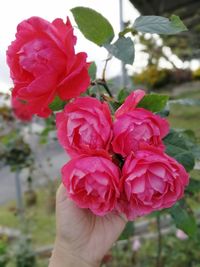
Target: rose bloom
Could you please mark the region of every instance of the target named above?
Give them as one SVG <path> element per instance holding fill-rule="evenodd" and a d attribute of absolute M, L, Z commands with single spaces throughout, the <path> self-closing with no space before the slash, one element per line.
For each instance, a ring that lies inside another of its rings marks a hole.
<path fill-rule="evenodd" d="M 132 220 L 139 216 L 145 215 L 157 210 L 170 207 L 183 196 L 185 187 L 188 183 L 189 177 L 183 166 L 160 150 L 149 146 L 145 147 L 141 150 L 131 154 L 126 160 L 122 170 L 122 176 L 120 184 L 120 188 L 121 194 L 118 206 L 119 211 L 125 213 L 128 219 Z"/>
<path fill-rule="evenodd" d="M 11 101 L 12 109 L 15 116 L 16 117 L 20 120 L 26 122 L 28 122 L 32 120 L 32 116 L 33 116 L 30 112 L 28 108 L 26 103 L 24 103 L 15 97 L 12 96 Z"/>
<path fill-rule="evenodd" d="M 145 95 L 145 91 L 140 89 L 138 89 L 134 91 L 128 96 L 127 97 L 124 102 L 117 110 L 115 113 L 115 117 L 119 117 L 119 116 L 135 109 L 138 104 L 142 99 Z"/>
<path fill-rule="evenodd" d="M 108 151 L 110 146 L 110 142 L 112 135 L 112 121 L 110 111 L 107 103 L 102 103 L 98 100 L 94 98 L 90 97 L 81 97 L 83 98 L 78 98 L 65 106 L 64 111 L 56 114 L 56 124 L 58 139 L 60 143 L 64 148 L 70 155 L 72 157 L 82 154 L 95 154 L 99 151 Z"/>
<path fill-rule="evenodd" d="M 76 38 L 73 34 L 73 29 L 68 18 L 65 24 L 62 19 L 56 19 L 51 23 L 39 17 L 32 17 L 21 22 L 17 28 L 16 38 L 8 48 L 7 55 L 7 62 L 10 68 L 10 72 L 14 85 L 13 93 L 17 98 L 26 102 L 31 113 L 43 117 L 47 117 L 52 113 L 48 105 L 54 100 L 55 96 L 59 96 L 63 100 L 67 100 L 80 95 L 89 86 L 90 80 L 88 73 L 88 65 L 86 61 L 87 56 L 86 53 L 82 53 L 75 54 L 74 47 L 76 43 Z"/>
<path fill-rule="evenodd" d="M 63 183 L 67 190 L 68 197 L 72 199 L 80 208 L 86 208 L 90 209 L 93 213 L 97 215 L 102 216 L 113 210 L 115 207 L 117 199 L 119 196 L 119 184 L 120 170 L 113 162 L 106 158 L 98 156 L 89 157 L 85 156 L 81 156 L 72 160 L 62 167 L 62 179 Z"/>
<path fill-rule="evenodd" d="M 135 108 L 134 110 L 123 114 L 121 116 L 117 117 L 114 123 L 113 130 L 114 138 L 113 136 L 112 146 L 115 153 L 120 154 L 125 157 L 129 155 L 133 151 L 137 151 L 141 143 L 145 142 L 146 143 L 162 149 L 165 147 L 162 143 L 162 139 L 168 134 L 169 130 L 169 125 L 166 119 L 164 119 L 159 116 L 152 113 L 152 112 L 142 108 Z"/>

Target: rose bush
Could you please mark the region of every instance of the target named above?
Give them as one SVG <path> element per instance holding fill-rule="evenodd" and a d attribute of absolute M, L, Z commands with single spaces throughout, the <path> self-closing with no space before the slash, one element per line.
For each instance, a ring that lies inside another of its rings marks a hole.
<path fill-rule="evenodd" d="M 77 98 L 77 99 L 65 106 L 64 111 L 56 114 L 56 122 L 58 137 L 60 143 L 69 154 L 73 157 L 82 154 L 91 154 L 103 151 L 108 151 L 112 135 L 112 121 L 110 111 L 106 102 L 102 103 L 98 100 L 94 98 L 90 97 Z"/>
<path fill-rule="evenodd" d="M 135 153 L 130 154 L 126 160 L 122 170 L 122 177 L 120 181 L 120 191 L 121 195 L 118 204 L 118 211 L 125 213 L 128 219 L 132 220 L 139 216 L 145 215 L 150 213 L 153 211 L 171 207 L 178 200 L 183 197 L 185 187 L 188 183 L 189 179 L 188 175 L 183 166 L 160 150 L 149 146 L 142 146 L 140 150 Z"/>
<path fill-rule="evenodd" d="M 119 196 L 119 185 L 120 171 L 118 167 L 108 159 L 103 157 L 94 157 L 80 156 L 80 157 L 73 159 L 62 168 L 62 180 L 65 187 L 66 187 L 68 196 L 81 208 L 89 208 L 94 214 L 102 216 L 106 214 L 114 209 L 116 205 L 117 199 Z"/>
<path fill-rule="evenodd" d="M 51 23 L 39 17 L 32 17 L 21 22 L 17 27 L 16 40 L 12 42 L 7 51 L 7 62 L 10 68 L 11 77 L 14 83 L 14 88 L 12 92 L 17 98 L 26 102 L 28 108 L 31 113 L 43 117 L 47 117 L 51 114 L 51 110 L 48 105 L 54 100 L 55 96 L 59 96 L 63 100 L 67 100 L 80 95 L 89 86 L 90 80 L 88 73 L 88 65 L 86 62 L 87 54 L 82 52 L 77 54 L 75 52 L 74 47 L 76 43 L 76 38 L 73 34 L 73 29 L 68 18 L 65 24 L 62 19 L 56 19 Z"/>
<path fill-rule="evenodd" d="M 142 108 L 136 108 L 133 110 L 125 113 L 117 117 L 114 123 L 113 128 L 113 133 L 114 137 L 112 143 L 112 145 L 114 152 L 120 154 L 125 157 L 129 155 L 133 151 L 137 151 L 141 143 L 147 143 L 156 147 L 165 148 L 162 142 L 162 138 L 163 138 L 168 134 L 169 130 L 169 126 L 167 121 L 159 116 L 154 114 L 151 112 Z"/>

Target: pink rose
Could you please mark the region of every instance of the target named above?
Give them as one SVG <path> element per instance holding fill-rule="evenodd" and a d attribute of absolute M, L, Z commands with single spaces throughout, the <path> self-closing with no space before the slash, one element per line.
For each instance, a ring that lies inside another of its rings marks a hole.
<path fill-rule="evenodd" d="M 133 151 L 137 151 L 141 143 L 145 142 L 156 147 L 164 148 L 164 145 L 162 143 L 162 139 L 168 134 L 169 130 L 169 125 L 167 121 L 159 116 L 154 114 L 151 112 L 142 108 L 135 108 L 134 110 L 126 113 L 116 118 L 113 128 L 114 135 L 112 145 L 114 152 L 120 154 L 125 157 L 129 155 Z"/>
<path fill-rule="evenodd" d="M 145 95 L 145 91 L 144 91 L 140 89 L 133 91 L 126 99 L 124 103 L 119 107 L 115 113 L 115 117 L 119 117 L 121 115 L 130 111 L 133 111 L 136 107 L 137 105 L 142 99 Z"/>
<path fill-rule="evenodd" d="M 111 161 L 105 158 L 101 157 L 92 157 L 82 156 L 72 160 L 62 167 L 62 180 L 65 187 L 66 187 L 68 196 L 81 208 L 86 208 L 90 209 L 93 213 L 97 215 L 102 216 L 113 210 L 115 207 L 117 199 L 119 196 L 119 183 L 120 171 L 118 167 Z"/>
<path fill-rule="evenodd" d="M 73 157 L 82 154 L 95 154 L 99 151 L 107 151 L 109 148 L 112 135 L 112 121 L 110 111 L 107 103 L 102 103 L 98 100 L 94 98 L 90 97 L 81 97 L 83 98 L 78 98 L 65 106 L 64 111 L 56 114 L 56 123 L 58 138 L 60 143 L 69 154 Z"/>
<path fill-rule="evenodd" d="M 12 108 L 15 116 L 22 121 L 27 122 L 31 121 L 32 119 L 32 115 L 29 110 L 26 103 L 24 103 L 12 95 L 11 102 Z"/>
<path fill-rule="evenodd" d="M 149 146 L 144 149 L 131 154 L 126 160 L 122 170 L 122 177 L 120 182 L 121 190 L 121 194 L 118 207 L 121 212 L 125 213 L 128 219 L 132 220 L 139 216 L 145 215 L 157 210 L 170 207 L 183 196 L 185 187 L 188 183 L 189 177 L 183 166 L 160 150 Z"/>
<path fill-rule="evenodd" d="M 14 83 L 14 94 L 20 99 L 25 101 L 31 113 L 43 117 L 47 117 L 52 113 L 48 105 L 54 100 L 55 96 L 59 96 L 63 101 L 78 96 L 88 88 L 90 81 L 87 69 L 89 65 L 85 62 L 87 57 L 86 53 L 81 53 L 75 54 L 74 47 L 76 43 L 76 38 L 73 34 L 73 29 L 68 18 L 66 24 L 60 19 L 56 19 L 51 23 L 39 17 L 32 17 L 21 22 L 17 28 L 16 38 L 8 48 L 7 55 L 7 62 L 10 68 L 10 73 Z"/>

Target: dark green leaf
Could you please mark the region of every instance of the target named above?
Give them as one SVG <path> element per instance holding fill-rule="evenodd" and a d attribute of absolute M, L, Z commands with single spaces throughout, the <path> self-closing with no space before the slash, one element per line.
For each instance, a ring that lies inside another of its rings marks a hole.
<path fill-rule="evenodd" d="M 186 189 L 186 192 L 189 193 L 196 193 L 200 192 L 200 181 L 192 178 L 190 178 L 189 184 Z"/>
<path fill-rule="evenodd" d="M 110 53 L 114 56 L 122 61 L 126 64 L 128 64 L 132 65 L 134 60 L 135 52 L 134 48 L 134 44 L 130 37 L 126 38 L 127 37 L 120 37 L 114 44 L 110 44 L 104 45 L 104 46 L 109 52 Z"/>
<path fill-rule="evenodd" d="M 195 161 L 193 153 L 190 150 L 185 140 L 181 135 L 180 133 L 173 131 L 172 131 L 165 137 L 164 142 L 165 146 L 166 144 L 166 153 L 170 156 L 174 157 L 177 161 L 183 165 L 187 171 L 191 171 L 194 167 Z"/>
<path fill-rule="evenodd" d="M 170 20 L 167 18 L 159 16 L 141 16 L 136 19 L 133 26 L 137 31 L 144 33 L 153 33 L 169 35 L 178 33 L 187 30 L 186 26 L 183 23 L 178 16 L 172 15 L 170 19 Z"/>
<path fill-rule="evenodd" d="M 58 111 L 64 108 L 64 107 L 66 103 L 67 102 L 62 100 L 57 96 L 56 96 L 53 101 L 49 106 L 49 108 L 53 111 Z"/>
<path fill-rule="evenodd" d="M 170 209 L 170 213 L 176 225 L 176 227 L 182 230 L 188 235 L 191 237 L 195 237 L 197 230 L 197 226 L 195 218 L 191 210 L 190 211 L 183 200 L 183 202 L 182 201 L 177 203 Z M 184 203 L 184 205 L 182 204 L 183 203 Z"/>
<path fill-rule="evenodd" d="M 182 130 L 178 130 L 180 136 L 183 137 L 187 146 L 193 154 L 195 158 L 195 159 L 199 160 L 200 158 L 200 146 L 197 142 L 197 139 L 195 135 L 194 131 L 190 130 L 186 130 L 184 129 Z"/>
<path fill-rule="evenodd" d="M 169 97 L 165 95 L 153 94 L 148 94 L 150 95 L 145 95 L 141 101 L 139 102 L 138 107 L 141 107 L 149 110 L 153 112 L 158 112 L 162 111 L 165 107 L 169 98 Z"/>
<path fill-rule="evenodd" d="M 120 236 L 119 240 L 120 239 L 121 240 L 127 239 L 133 236 L 134 234 L 134 223 L 132 222 L 128 222 L 126 225 L 125 229 L 124 230 Z"/>
<path fill-rule="evenodd" d="M 107 44 L 111 42 L 114 36 L 114 32 L 112 27 L 108 20 L 99 13 L 92 9 L 84 7 L 76 7 L 70 10 L 72 11 L 75 20 L 80 30 L 87 39 L 91 41 L 100 46 Z"/>
<path fill-rule="evenodd" d="M 128 95 L 129 95 L 129 92 L 125 89 L 124 88 L 120 90 L 117 96 L 117 99 L 120 104 L 124 104 L 123 103 Z"/>
<path fill-rule="evenodd" d="M 89 75 L 92 81 L 94 81 L 96 78 L 97 67 L 95 62 L 92 62 L 90 65 L 88 72 L 89 72 Z"/>

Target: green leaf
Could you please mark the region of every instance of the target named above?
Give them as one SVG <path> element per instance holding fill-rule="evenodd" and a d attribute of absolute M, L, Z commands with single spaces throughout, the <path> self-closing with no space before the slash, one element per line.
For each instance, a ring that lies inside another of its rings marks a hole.
<path fill-rule="evenodd" d="M 171 131 L 164 139 L 164 143 L 166 146 L 166 153 L 170 156 L 174 157 L 177 161 L 183 165 L 187 171 L 191 171 L 194 167 L 195 161 L 193 153 L 191 151 L 187 145 L 186 141 L 185 140 L 181 135 L 180 133 L 173 131 Z"/>
<path fill-rule="evenodd" d="M 129 94 L 129 92 L 127 90 L 123 88 L 123 89 L 120 90 L 117 96 L 117 99 L 120 104 L 123 104 L 125 100 Z"/>
<path fill-rule="evenodd" d="M 195 135 L 194 131 L 186 129 L 182 129 L 178 130 L 180 136 L 183 137 L 187 146 L 193 154 L 195 158 L 195 159 L 199 160 L 200 158 L 200 146 L 197 142 L 197 139 Z"/>
<path fill-rule="evenodd" d="M 169 98 L 169 97 L 165 95 L 153 94 L 148 94 L 150 95 L 145 95 L 141 101 L 139 102 L 138 107 L 141 107 L 149 110 L 153 112 L 158 112 L 162 111 L 165 107 Z"/>
<path fill-rule="evenodd" d="M 197 226 L 195 218 L 191 210 L 188 209 L 188 207 L 184 201 L 178 201 L 173 207 L 169 209 L 170 211 L 170 213 L 176 225 L 176 227 L 184 231 L 187 235 L 194 238 L 197 232 Z"/>
<path fill-rule="evenodd" d="M 188 30 L 187 29 L 186 27 L 178 16 L 172 15 L 170 19 L 170 20 L 167 18 L 159 16 L 141 16 L 136 19 L 133 26 L 137 31 L 144 33 L 153 33 L 169 35 L 178 33 L 184 31 Z"/>
<path fill-rule="evenodd" d="M 64 108 L 64 107 L 66 103 L 67 102 L 62 100 L 57 96 L 56 96 L 51 104 L 49 104 L 49 108 L 53 111 L 58 111 Z"/>
<path fill-rule="evenodd" d="M 190 178 L 189 184 L 186 189 L 186 192 L 189 193 L 196 193 L 200 192 L 200 181 L 192 178 Z"/>
<path fill-rule="evenodd" d="M 89 75 L 92 81 L 94 81 L 96 78 L 97 67 L 95 62 L 92 62 L 90 65 L 88 72 L 89 72 Z"/>
<path fill-rule="evenodd" d="M 180 16 L 172 15 L 171 14 L 170 21 L 171 19 L 171 24 L 174 28 L 179 29 L 181 29 L 181 31 L 185 31 L 189 30 L 187 28 L 179 17 Z"/>
<path fill-rule="evenodd" d="M 121 37 L 113 44 L 107 44 L 103 46 L 108 50 L 109 54 L 110 53 L 114 56 L 122 61 L 126 64 L 128 64 L 132 65 L 134 60 L 135 54 L 134 44 L 130 37 L 126 38 L 127 37 Z"/>
<path fill-rule="evenodd" d="M 84 7 L 76 7 L 72 9 L 71 10 L 71 11 L 78 26 L 80 30 L 87 39 L 91 41 L 100 46 L 107 44 L 111 42 L 114 36 L 114 31 L 111 25 L 108 20 L 99 13 L 92 9 Z"/>
<path fill-rule="evenodd" d="M 134 234 L 134 223 L 132 222 L 128 222 L 126 225 L 126 226 L 124 230 L 120 236 L 119 240 L 120 238 L 120 240 L 124 240 L 129 238 L 133 236 Z"/>

